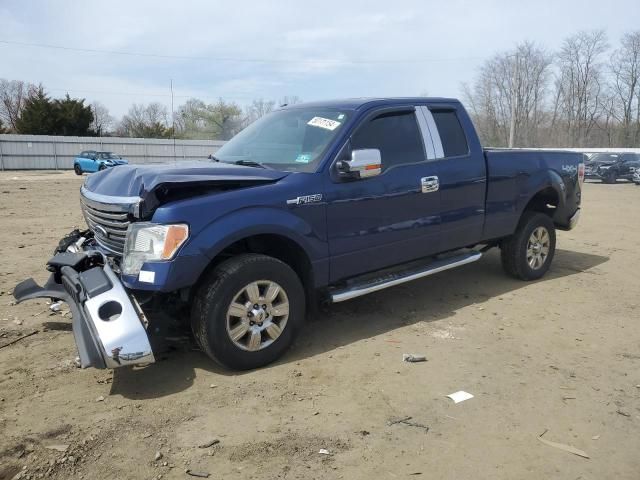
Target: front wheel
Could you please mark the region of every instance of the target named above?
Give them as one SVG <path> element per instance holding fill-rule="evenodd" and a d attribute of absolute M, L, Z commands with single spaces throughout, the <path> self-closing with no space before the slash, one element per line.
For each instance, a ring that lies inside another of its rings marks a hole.
<path fill-rule="evenodd" d="M 256 254 L 243 254 L 227 260 L 216 267 L 197 290 L 191 314 L 192 329 L 197 342 L 207 355 L 224 366 L 240 370 L 252 369 L 266 365 L 276 360 L 290 347 L 304 319 L 305 311 L 305 296 L 302 284 L 296 273 L 285 263 L 272 257 Z"/>
<path fill-rule="evenodd" d="M 103 163 L 102 165 L 101 163 L 98 169 L 100 171 L 102 171 L 106 169 L 107 168 L 105 164 Z"/>
<path fill-rule="evenodd" d="M 74 171 L 76 175 L 82 175 L 83 173 L 83 172 L 79 164 L 74 164 Z"/>
<path fill-rule="evenodd" d="M 536 212 L 527 212 L 523 216 L 516 232 L 501 244 L 501 259 L 504 270 L 511 276 L 524 280 L 533 280 L 541 278 L 548 270 L 555 254 L 556 240 L 555 227 L 549 216 Z"/>
<path fill-rule="evenodd" d="M 608 184 L 615 184 L 617 181 L 617 176 L 615 172 L 607 172 L 602 178 L 602 182 Z"/>

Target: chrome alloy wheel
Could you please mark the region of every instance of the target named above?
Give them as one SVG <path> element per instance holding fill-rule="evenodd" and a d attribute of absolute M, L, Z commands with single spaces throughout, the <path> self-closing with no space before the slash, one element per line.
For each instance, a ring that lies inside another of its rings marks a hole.
<path fill-rule="evenodd" d="M 258 351 L 266 348 L 278 338 L 286 326 L 289 316 L 289 302 L 285 290 L 275 282 L 267 280 L 260 280 L 251 283 L 242 288 L 234 297 L 228 309 L 227 314 L 226 326 L 229 337 L 238 348 L 248 351 Z"/>
<path fill-rule="evenodd" d="M 538 226 L 531 234 L 528 240 L 527 247 L 527 261 L 529 266 L 534 270 L 538 270 L 544 265 L 549 254 L 550 246 L 550 237 L 546 227 Z"/>

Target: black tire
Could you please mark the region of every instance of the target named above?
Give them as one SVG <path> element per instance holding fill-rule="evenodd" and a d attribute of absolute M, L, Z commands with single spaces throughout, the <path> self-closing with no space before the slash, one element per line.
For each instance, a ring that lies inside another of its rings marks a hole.
<path fill-rule="evenodd" d="M 555 227 L 550 217 L 544 214 L 536 212 L 525 212 L 522 217 L 515 233 L 510 237 L 504 240 L 501 245 L 501 260 L 505 272 L 514 277 L 523 280 L 533 280 L 541 278 L 548 270 L 553 260 L 556 244 L 556 238 Z M 549 238 L 548 253 L 540 267 L 534 268 L 529 264 L 528 257 L 528 251 L 529 241 L 532 235 L 539 227 L 546 229 Z"/>
<path fill-rule="evenodd" d="M 615 172 L 609 172 L 602 177 L 602 182 L 608 184 L 615 184 L 617 181 L 617 176 Z"/>
<path fill-rule="evenodd" d="M 101 171 L 105 170 L 107 168 L 105 164 L 102 164 L 100 165 L 98 170 Z"/>
<path fill-rule="evenodd" d="M 305 295 L 303 286 L 297 274 L 285 263 L 275 258 L 259 254 L 242 254 L 225 261 L 213 269 L 198 288 L 195 295 L 191 313 L 191 325 L 196 341 L 206 354 L 215 361 L 228 368 L 239 370 L 253 369 L 264 366 L 278 359 L 290 346 L 304 321 L 305 311 Z M 289 315 L 285 325 L 280 334 L 271 344 L 257 351 L 248 351 L 237 346 L 231 338 L 227 328 L 227 312 L 235 296 L 251 283 L 261 280 L 275 282 L 284 290 L 289 303 Z"/>
<path fill-rule="evenodd" d="M 77 176 L 78 174 L 79 176 L 83 174 L 83 172 L 79 164 L 74 164 L 74 170 Z"/>

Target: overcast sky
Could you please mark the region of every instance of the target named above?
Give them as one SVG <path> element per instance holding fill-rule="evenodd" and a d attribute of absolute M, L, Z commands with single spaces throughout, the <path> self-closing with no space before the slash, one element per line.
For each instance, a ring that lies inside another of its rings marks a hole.
<path fill-rule="evenodd" d="M 176 107 L 192 95 L 211 102 L 219 97 L 245 104 L 256 98 L 275 99 L 294 94 L 306 100 L 361 96 L 411 96 L 426 92 L 433 96 L 460 96 L 460 82 L 471 80 L 482 60 L 523 40 L 531 40 L 553 51 L 567 34 L 583 29 L 606 28 L 611 45 L 616 45 L 622 32 L 640 29 L 640 0 L 630 0 L 428 1 L 302 1 L 206 1 L 121 0 L 91 1 L 0 0 L 0 78 L 42 82 L 52 96 L 73 95 L 103 102 L 116 117 L 124 114 L 131 103 L 158 101 L 170 105 L 169 82 L 173 78 Z M 48 48 L 24 44 L 52 45 L 69 48 L 146 54 L 127 55 Z"/>

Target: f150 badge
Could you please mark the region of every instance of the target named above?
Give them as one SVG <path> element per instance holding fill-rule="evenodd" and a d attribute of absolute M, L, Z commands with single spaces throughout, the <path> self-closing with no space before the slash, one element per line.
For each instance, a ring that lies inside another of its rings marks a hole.
<path fill-rule="evenodd" d="M 299 196 L 293 199 L 286 200 L 288 205 L 301 205 L 313 203 L 317 203 L 322 201 L 322 194 L 313 194 L 311 195 Z"/>
<path fill-rule="evenodd" d="M 577 172 L 577 166 L 573 165 L 562 165 L 562 167 L 561 167 L 564 172 L 572 174 Z"/>

